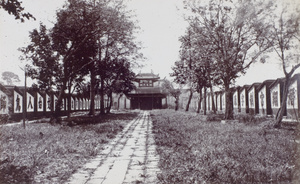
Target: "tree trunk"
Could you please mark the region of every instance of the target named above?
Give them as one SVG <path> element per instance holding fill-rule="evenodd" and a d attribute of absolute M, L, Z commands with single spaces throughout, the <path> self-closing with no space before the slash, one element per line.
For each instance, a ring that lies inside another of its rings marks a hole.
<path fill-rule="evenodd" d="M 56 105 L 54 108 L 55 108 L 53 116 L 50 121 L 52 122 L 56 120 L 57 121 L 60 115 L 61 111 L 60 107 L 61 107 L 63 97 L 64 93 L 64 92 L 66 88 L 67 79 L 65 77 L 63 80 L 63 83 L 60 90 Z"/>
<path fill-rule="evenodd" d="M 100 89 L 100 114 L 105 114 L 105 110 L 104 99 L 104 80 L 101 76 L 100 83 L 101 83 L 100 86 L 101 84 Z"/>
<path fill-rule="evenodd" d="M 90 104 L 90 108 L 89 115 L 90 115 L 94 117 L 95 113 L 95 93 L 96 79 L 95 68 L 93 67 L 91 67 L 91 72 L 90 70 L 91 79 L 90 77 L 91 82 L 90 87 L 90 99 L 91 103 Z"/>
<path fill-rule="evenodd" d="M 107 109 L 107 113 L 110 113 L 111 107 L 113 102 L 112 93 L 111 91 L 108 96 L 109 98 Z"/>
<path fill-rule="evenodd" d="M 207 98 L 206 100 L 207 95 L 206 92 L 207 94 L 207 89 L 205 86 L 204 91 L 204 98 L 203 103 L 204 101 L 203 105 L 204 115 L 208 114 L 207 113 L 206 110 L 207 112 L 206 106 L 207 108 L 206 102 L 207 104 Z"/>
<path fill-rule="evenodd" d="M 198 104 L 197 113 L 200 113 L 201 107 L 202 97 L 203 99 L 202 94 L 202 87 L 199 91 L 199 99 Z"/>
<path fill-rule="evenodd" d="M 71 115 L 71 83 L 69 83 L 68 94 L 67 100 L 68 102 L 66 109 L 67 107 L 67 115 L 69 119 Z"/>
<path fill-rule="evenodd" d="M 178 97 L 175 97 L 175 111 L 177 111 L 179 107 L 179 101 Z"/>
<path fill-rule="evenodd" d="M 67 107 L 68 110 L 67 111 L 68 114 L 67 115 L 69 119 L 71 116 L 71 92 L 69 92 L 67 99 L 68 102 Z"/>
<path fill-rule="evenodd" d="M 189 111 L 189 108 L 191 100 L 193 96 L 193 90 L 194 89 L 190 88 L 190 93 L 188 101 L 186 105 L 186 107 L 185 111 Z"/>
<path fill-rule="evenodd" d="M 283 94 L 282 99 L 281 106 L 276 116 L 276 121 L 274 125 L 274 128 L 281 128 L 282 122 L 283 117 L 286 110 L 286 104 L 288 95 L 288 91 L 290 82 L 290 77 L 288 74 L 285 79 L 284 85 L 283 88 Z"/>
<path fill-rule="evenodd" d="M 226 97 L 225 95 L 226 100 L 225 107 L 225 118 L 226 120 L 230 120 L 233 119 L 233 109 L 232 105 L 231 92 L 228 84 L 227 86 L 226 84 L 225 89 L 225 93 Z"/>
<path fill-rule="evenodd" d="M 211 95 L 212 103 L 212 109 L 214 113 L 215 115 L 216 113 L 216 108 L 214 100 L 214 94 L 211 86 L 210 88 Z"/>
<path fill-rule="evenodd" d="M 25 122 L 27 118 L 27 110 L 26 105 L 27 107 L 26 103 L 27 105 L 27 96 L 26 98 L 27 94 L 26 95 L 27 91 L 27 75 L 26 68 L 24 69 L 25 71 L 25 86 L 24 86 L 25 88 L 23 94 L 23 100 L 22 104 L 23 102 L 23 108 L 24 106 L 23 111 L 23 128 L 25 129 L 26 127 Z"/>

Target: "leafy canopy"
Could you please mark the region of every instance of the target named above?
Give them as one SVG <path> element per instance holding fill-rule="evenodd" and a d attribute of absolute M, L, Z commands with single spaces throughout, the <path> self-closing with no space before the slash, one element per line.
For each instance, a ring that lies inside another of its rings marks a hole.
<path fill-rule="evenodd" d="M 24 7 L 21 6 L 21 4 L 22 2 L 18 0 L 1 0 L 0 3 L 0 9 L 2 8 L 10 14 L 11 14 L 16 17 L 14 18 L 17 19 L 21 20 L 21 22 L 24 22 L 26 17 L 27 20 L 32 19 L 36 20 L 34 16 L 28 12 L 26 13 L 24 13 Z"/>

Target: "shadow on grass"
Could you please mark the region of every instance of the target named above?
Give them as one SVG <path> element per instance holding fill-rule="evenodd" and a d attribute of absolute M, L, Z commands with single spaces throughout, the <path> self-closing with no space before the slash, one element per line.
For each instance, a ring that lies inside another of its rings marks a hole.
<path fill-rule="evenodd" d="M 3 163 L 3 161 L 0 165 L 0 183 L 31 183 L 33 182 L 32 178 L 33 178 L 31 170 L 31 168 L 24 166 L 20 166 L 22 167 L 12 165 L 8 163 Z"/>

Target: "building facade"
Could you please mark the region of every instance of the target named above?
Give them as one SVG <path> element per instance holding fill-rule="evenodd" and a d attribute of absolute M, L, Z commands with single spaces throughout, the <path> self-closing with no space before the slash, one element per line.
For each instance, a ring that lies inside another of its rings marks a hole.
<path fill-rule="evenodd" d="M 133 109 L 150 110 L 155 109 L 159 109 L 163 108 L 163 99 L 166 99 L 166 95 L 163 91 L 162 87 L 161 86 L 161 81 L 159 76 L 152 73 L 140 73 L 136 75 L 134 83 L 136 87 L 136 89 L 130 92 L 127 96 L 130 100 L 130 108 Z"/>
<path fill-rule="evenodd" d="M 291 82 L 289 86 L 288 92 L 287 101 L 286 105 L 287 115 L 289 118 L 298 119 L 299 113 L 299 107 L 300 103 L 299 99 L 300 93 L 299 91 L 300 87 L 300 74 L 296 74 L 291 80 Z"/>
<path fill-rule="evenodd" d="M 258 98 L 259 114 L 263 116 L 268 115 L 272 115 L 271 103 L 270 96 L 270 88 L 271 84 L 276 80 L 265 80 L 258 88 Z"/>
<path fill-rule="evenodd" d="M 258 114 L 259 112 L 258 95 L 258 87 L 262 84 L 260 83 L 253 83 L 249 88 L 248 93 L 248 97 L 249 103 L 248 101 L 249 107 L 249 113 L 253 115 Z"/>

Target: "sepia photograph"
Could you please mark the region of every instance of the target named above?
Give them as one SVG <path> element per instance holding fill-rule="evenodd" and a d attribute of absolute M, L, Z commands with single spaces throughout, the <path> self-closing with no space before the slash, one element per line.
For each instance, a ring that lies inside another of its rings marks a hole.
<path fill-rule="evenodd" d="M 0 184 L 165 184 L 300 184 L 300 0 L 294 0 L 13 0 L 0 0 Z"/>

